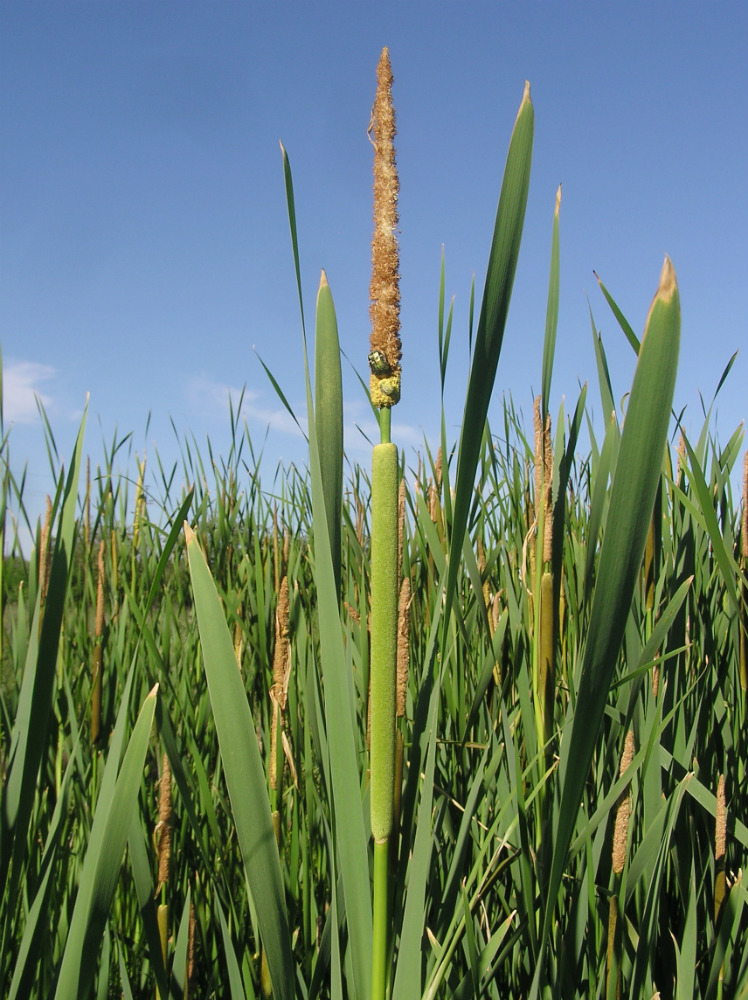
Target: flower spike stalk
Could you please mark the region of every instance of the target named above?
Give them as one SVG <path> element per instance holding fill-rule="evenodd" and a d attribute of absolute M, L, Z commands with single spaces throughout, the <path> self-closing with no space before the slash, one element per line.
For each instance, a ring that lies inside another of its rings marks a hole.
<path fill-rule="evenodd" d="M 387 985 L 388 955 L 388 847 L 393 830 L 393 804 L 395 795 L 396 677 L 398 614 L 398 492 L 399 464 L 397 448 L 390 440 L 390 410 L 400 399 L 401 357 L 399 306 L 399 257 L 396 237 L 398 182 L 394 151 L 395 119 L 392 97 L 392 75 L 387 48 L 382 51 L 377 71 L 377 90 L 368 133 L 374 147 L 374 224 L 370 294 L 371 331 L 369 361 L 371 402 L 380 410 L 381 443 L 374 447 L 372 474 L 371 583 L 371 679 L 370 716 L 371 827 L 374 841 L 372 1000 L 384 1000 Z"/>
<path fill-rule="evenodd" d="M 372 404 L 380 408 L 383 441 L 387 440 L 383 425 L 388 424 L 389 410 L 400 398 L 401 367 L 399 267 L 399 254 L 396 235 L 398 220 L 397 204 L 399 183 L 395 159 L 394 139 L 396 132 L 394 107 L 392 101 L 392 75 L 388 50 L 384 47 L 377 67 L 377 89 L 368 132 L 374 148 L 374 230 L 372 240 L 372 271 L 370 285 L 370 312 L 371 328 L 369 361 L 371 370 L 370 391 Z"/>

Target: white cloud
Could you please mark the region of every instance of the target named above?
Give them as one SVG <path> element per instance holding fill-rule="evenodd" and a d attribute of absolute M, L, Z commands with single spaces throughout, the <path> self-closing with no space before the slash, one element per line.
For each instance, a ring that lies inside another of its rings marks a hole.
<path fill-rule="evenodd" d="M 209 379 L 197 377 L 190 379 L 188 386 L 188 399 L 191 407 L 210 417 L 225 418 L 229 412 L 230 401 L 239 422 L 246 420 L 248 424 L 258 424 L 264 429 L 269 427 L 275 431 L 301 437 L 301 432 L 298 425 L 285 407 L 281 404 L 275 407 L 264 405 L 262 394 L 245 388 L 242 395 L 242 389 Z M 305 431 L 306 425 L 306 417 L 298 416 L 299 422 Z M 238 409 L 241 400 L 241 410 Z"/>
<path fill-rule="evenodd" d="M 2 376 L 3 382 L 3 415 L 6 423 L 36 423 L 40 419 L 37 403 L 37 396 L 45 409 L 50 409 L 52 398 L 40 392 L 39 385 L 54 378 L 56 372 L 51 366 L 34 362 L 11 362 L 3 368 Z"/>

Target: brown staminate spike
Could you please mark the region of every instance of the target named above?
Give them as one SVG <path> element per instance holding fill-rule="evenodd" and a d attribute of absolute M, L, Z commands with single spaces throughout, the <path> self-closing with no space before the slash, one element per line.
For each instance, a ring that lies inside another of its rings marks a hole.
<path fill-rule="evenodd" d="M 102 539 L 100 543 L 97 560 L 97 570 L 98 574 L 97 585 L 97 596 L 95 626 L 95 637 L 100 640 L 103 636 L 104 622 L 104 590 L 105 568 L 105 543 Z"/>
<path fill-rule="evenodd" d="M 715 833 L 715 859 L 719 860 L 724 858 L 726 850 L 726 808 L 725 785 L 725 775 L 721 774 L 719 780 L 717 794 L 717 803 Z"/>
<path fill-rule="evenodd" d="M 287 675 L 290 662 L 289 623 L 289 591 L 288 578 L 284 575 L 281 581 L 276 611 L 275 630 L 275 641 L 273 665 L 273 691 L 281 709 L 285 711 L 286 703 Z"/>
<path fill-rule="evenodd" d="M 196 920 L 194 904 L 191 898 L 189 911 L 188 934 L 187 963 L 187 988 L 185 992 L 185 1000 L 188 1000 L 189 988 L 193 983 L 195 976 L 195 948 Z"/>
<path fill-rule="evenodd" d="M 744 458 L 743 495 L 742 530 L 741 547 L 743 559 L 748 560 L 748 451 L 746 451 Z"/>
<path fill-rule="evenodd" d="M 534 430 L 534 472 L 535 494 L 535 508 L 539 511 L 542 500 L 543 455 L 543 433 L 541 413 L 541 397 L 537 396 L 534 402 L 533 420 Z"/>
<path fill-rule="evenodd" d="M 553 520 L 552 497 L 553 465 L 553 459 L 551 433 L 551 421 L 550 414 L 546 414 L 546 418 L 543 439 L 543 465 L 544 487 L 544 534 L 543 557 L 545 563 L 550 562 L 552 553 L 552 536 Z"/>
<path fill-rule="evenodd" d="M 85 489 L 84 512 L 84 542 L 87 552 L 90 547 L 90 500 L 91 484 L 90 461 L 90 456 L 87 456 L 86 461 Z"/>
<path fill-rule="evenodd" d="M 397 206 L 399 183 L 396 165 L 394 139 L 396 134 L 395 115 L 392 97 L 392 74 L 388 50 L 383 48 L 377 70 L 377 89 L 368 132 L 374 148 L 374 229 L 372 241 L 372 273 L 370 285 L 371 357 L 378 359 L 372 365 L 370 391 L 373 405 L 390 408 L 399 400 L 401 372 L 399 254 L 396 237 L 398 222 Z"/>
<path fill-rule="evenodd" d="M 726 894 L 725 855 L 726 847 L 726 808 L 725 785 L 725 775 L 721 774 L 719 779 L 717 793 L 717 804 L 715 828 L 715 874 L 714 897 L 714 912 L 715 922 L 718 920 Z"/>
<path fill-rule="evenodd" d="M 172 814 L 172 796 L 171 773 L 168 757 L 164 752 L 162 759 L 162 770 L 159 785 L 159 817 L 157 829 L 158 833 L 158 876 L 159 884 L 164 884 L 168 882 L 172 840 L 171 832 Z"/>
<path fill-rule="evenodd" d="M 398 549 L 397 572 L 398 579 L 400 578 L 402 567 L 402 557 L 404 541 L 405 518 L 406 502 L 406 482 L 404 477 L 400 481 L 398 495 Z"/>
<path fill-rule="evenodd" d="M 51 562 L 50 533 L 53 509 L 50 497 L 47 494 L 46 501 L 45 519 L 41 530 L 39 552 L 39 565 L 38 569 L 40 584 L 41 603 L 43 607 L 46 600 Z"/>
<path fill-rule="evenodd" d="M 631 795 L 629 787 L 624 793 L 618 804 L 616 816 L 613 842 L 612 859 L 612 866 L 615 874 L 620 875 L 625 867 L 628 827 L 631 811 Z M 619 775 L 623 775 L 632 762 L 635 752 L 635 745 L 633 732 L 629 730 L 626 736 L 624 750 L 621 758 Z"/>
<path fill-rule="evenodd" d="M 99 548 L 97 563 L 97 592 L 95 626 L 95 638 L 91 698 L 91 741 L 94 746 L 98 743 L 101 735 L 102 707 L 102 680 L 104 615 L 105 543 L 102 538 Z"/>
<path fill-rule="evenodd" d="M 409 612 L 411 600 L 411 585 L 410 578 L 406 577 L 402 582 L 399 598 L 398 615 L 397 660 L 396 713 L 397 717 L 404 717 L 406 709 L 406 701 L 409 665 L 409 631 L 410 617 Z"/>

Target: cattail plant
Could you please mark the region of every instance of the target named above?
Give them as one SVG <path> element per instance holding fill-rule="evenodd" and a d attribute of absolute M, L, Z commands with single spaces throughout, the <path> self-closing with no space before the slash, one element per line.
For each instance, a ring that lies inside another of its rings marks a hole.
<path fill-rule="evenodd" d="M 617 805 L 612 846 L 612 869 L 615 883 L 610 899 L 608 925 L 606 990 L 608 1000 L 613 997 L 617 1000 L 620 996 L 620 963 L 622 938 L 620 925 L 619 898 L 622 876 L 625 866 L 627 852 L 628 830 L 631 812 L 631 792 L 629 786 L 622 794 Z M 634 733 L 628 730 L 620 763 L 619 776 L 623 776 L 631 764 L 635 753 Z"/>
<path fill-rule="evenodd" d="M 744 702 L 748 694 L 748 450 L 744 456 L 744 468 L 742 502 L 741 537 L 741 567 L 743 575 L 741 588 L 742 594 L 742 605 L 740 635 L 740 681 Z"/>
<path fill-rule="evenodd" d="M 95 625 L 95 638 L 92 682 L 90 735 L 92 745 L 96 746 L 99 742 L 101 734 L 102 696 L 103 641 L 104 629 L 104 617 L 105 543 L 102 538 L 99 547 L 97 561 L 97 579 Z"/>
<path fill-rule="evenodd" d="M 162 766 L 159 784 L 159 817 L 154 833 L 154 842 L 156 846 L 158 869 L 158 884 L 161 894 L 161 901 L 157 910 L 158 928 L 163 962 L 166 967 L 168 934 L 169 910 L 167 894 L 172 848 L 172 775 L 168 757 L 165 752 L 162 757 Z M 156 994 L 157 1000 L 161 996 L 157 987 Z"/>
<path fill-rule="evenodd" d="M 374 840 L 374 874 L 372 1000 L 384 1000 L 387 981 L 388 924 L 388 864 L 389 842 L 393 829 L 396 763 L 395 714 L 398 614 L 398 495 L 399 465 L 397 447 L 390 441 L 391 407 L 399 401 L 401 382 L 399 256 L 396 237 L 399 182 L 395 162 L 395 116 L 392 98 L 392 75 L 387 48 L 382 51 L 377 70 L 377 89 L 368 132 L 374 148 L 374 232 L 372 242 L 372 273 L 370 287 L 370 392 L 372 404 L 379 409 L 381 442 L 374 447 L 371 488 L 371 609 L 370 716 L 371 827 Z"/>
<path fill-rule="evenodd" d="M 540 395 L 535 399 L 534 414 L 535 454 L 535 511 L 538 528 L 539 573 L 540 577 L 537 642 L 536 716 L 540 746 L 547 746 L 547 757 L 550 753 L 548 746 L 553 730 L 554 696 L 555 686 L 554 651 L 556 610 L 554 606 L 554 582 L 551 563 L 552 553 L 553 521 L 552 489 L 553 475 L 553 462 L 550 414 L 542 415 L 541 400 Z"/>
<path fill-rule="evenodd" d="M 141 524 L 145 518 L 146 508 L 146 500 L 144 486 L 146 463 L 145 459 L 138 462 L 138 477 L 136 487 L 131 556 L 131 588 L 135 591 L 136 583 L 136 569 L 137 553 L 139 548 Z"/>
<path fill-rule="evenodd" d="M 46 501 L 45 518 L 41 529 L 38 558 L 38 571 L 40 603 L 42 614 L 46 603 L 52 556 L 52 551 L 50 543 L 51 526 L 53 511 L 52 501 L 47 494 Z M 40 617 L 40 629 L 41 627 L 41 615 Z"/>

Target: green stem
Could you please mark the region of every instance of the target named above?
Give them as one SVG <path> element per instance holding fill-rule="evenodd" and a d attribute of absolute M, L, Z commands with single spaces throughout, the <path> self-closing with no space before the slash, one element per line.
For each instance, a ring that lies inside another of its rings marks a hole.
<path fill-rule="evenodd" d="M 379 416 L 381 443 L 386 444 L 390 443 L 391 437 L 391 407 L 380 407 Z"/>
<path fill-rule="evenodd" d="M 374 839 L 374 870 L 372 1000 L 384 1000 L 387 977 L 387 940 L 388 842 L 392 833 L 395 772 L 396 663 L 398 591 L 397 581 L 398 515 L 398 452 L 393 442 L 374 446 L 372 466 L 371 588 L 370 729 L 370 792 L 371 828 Z M 381 425 L 389 430 L 389 417 Z"/>
<path fill-rule="evenodd" d="M 388 840 L 374 843 L 373 896 L 373 938 L 372 961 L 372 1000 L 384 1000 L 386 992 L 387 974 L 388 930 Z"/>
<path fill-rule="evenodd" d="M 396 445 L 389 443 L 375 446 L 373 450 L 372 481 L 371 598 L 371 714 L 370 753 L 371 787 L 371 828 L 375 841 L 387 840 L 392 830 L 395 762 L 395 713 L 398 586 L 397 574 L 398 455 Z"/>

